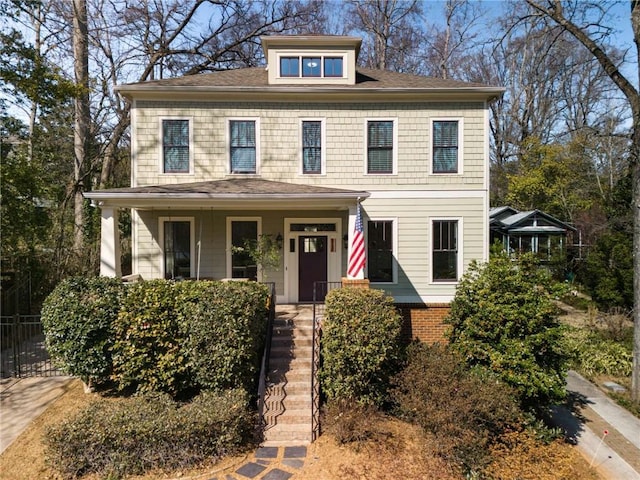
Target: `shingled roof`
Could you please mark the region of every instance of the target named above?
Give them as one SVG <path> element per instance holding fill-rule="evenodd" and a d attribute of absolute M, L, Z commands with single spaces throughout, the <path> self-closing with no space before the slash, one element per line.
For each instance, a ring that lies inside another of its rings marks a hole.
<path fill-rule="evenodd" d="M 234 178 L 229 179 L 210 181 L 100 190 L 83 193 L 85 197 L 97 202 L 119 206 L 146 206 L 150 204 L 167 205 L 173 207 L 198 205 L 203 206 L 227 205 L 231 202 L 251 206 L 258 206 L 265 202 L 276 202 L 289 209 L 299 207 L 312 205 L 316 206 L 325 205 L 333 207 L 346 205 L 354 202 L 359 198 L 363 199 L 370 196 L 370 192 L 273 181 L 256 178 Z"/>
<path fill-rule="evenodd" d="M 505 90 L 500 87 L 495 87 L 477 83 L 431 77 L 373 69 L 357 68 L 355 85 L 314 85 L 297 83 L 272 85 L 268 84 L 268 73 L 264 67 L 255 67 L 192 75 L 166 79 L 149 81 L 120 85 L 117 90 L 126 95 L 131 95 L 137 92 L 149 92 L 169 90 L 181 90 L 188 89 L 192 92 L 201 91 L 251 91 L 259 90 L 264 92 L 301 91 L 345 92 L 352 91 L 387 90 L 392 91 L 404 90 L 421 91 L 460 91 L 481 92 L 490 96 L 498 96 Z"/>

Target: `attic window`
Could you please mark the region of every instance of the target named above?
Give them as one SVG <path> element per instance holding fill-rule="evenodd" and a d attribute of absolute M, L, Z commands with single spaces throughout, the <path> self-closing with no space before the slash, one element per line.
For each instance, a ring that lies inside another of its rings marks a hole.
<path fill-rule="evenodd" d="M 343 57 L 327 56 L 284 56 L 279 58 L 280 77 L 297 78 L 307 78 L 311 77 L 320 78 L 324 77 L 343 78 Z"/>

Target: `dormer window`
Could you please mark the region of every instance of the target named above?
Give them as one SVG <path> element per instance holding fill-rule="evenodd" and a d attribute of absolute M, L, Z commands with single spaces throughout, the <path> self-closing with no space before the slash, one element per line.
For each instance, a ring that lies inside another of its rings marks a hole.
<path fill-rule="evenodd" d="M 344 57 L 328 56 L 281 56 L 279 63 L 280 70 L 279 77 L 298 78 L 311 78 L 334 77 L 342 78 L 344 70 L 343 65 Z"/>

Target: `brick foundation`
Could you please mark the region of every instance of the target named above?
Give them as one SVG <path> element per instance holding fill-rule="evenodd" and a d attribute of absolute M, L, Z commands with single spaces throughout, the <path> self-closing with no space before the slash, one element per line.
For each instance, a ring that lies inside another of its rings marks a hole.
<path fill-rule="evenodd" d="M 447 303 L 439 303 L 437 304 L 396 304 L 397 309 L 401 314 L 403 318 L 402 340 L 408 343 L 416 338 L 424 343 L 448 342 L 444 334 L 447 327 L 443 321 L 450 311 L 450 305 Z"/>
<path fill-rule="evenodd" d="M 343 277 L 342 280 L 342 287 L 358 288 L 365 289 L 366 289 L 370 288 L 370 284 L 369 279 L 351 279 Z"/>

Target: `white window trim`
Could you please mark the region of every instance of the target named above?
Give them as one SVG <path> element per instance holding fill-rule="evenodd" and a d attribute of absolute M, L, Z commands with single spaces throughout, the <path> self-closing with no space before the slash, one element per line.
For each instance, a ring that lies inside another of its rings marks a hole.
<path fill-rule="evenodd" d="M 463 243 L 464 245 L 463 236 L 464 231 L 463 218 L 461 217 L 429 217 L 429 230 L 428 235 L 429 255 L 430 259 L 429 266 L 429 283 L 435 285 L 457 285 L 460 280 L 463 273 L 463 268 L 464 264 L 463 257 Z M 433 246 L 433 224 L 437 221 L 458 221 L 457 240 L 457 279 L 454 281 L 450 281 L 434 280 L 433 275 L 433 270 L 434 262 L 433 255 L 434 251 Z"/>
<path fill-rule="evenodd" d="M 232 243 L 232 222 L 237 221 L 253 221 L 257 222 L 257 233 L 258 239 L 262 233 L 262 217 L 252 216 L 228 216 L 226 219 L 226 246 L 225 250 L 226 256 L 226 274 L 227 278 L 232 278 L 232 253 L 231 249 Z M 259 281 L 262 277 L 262 272 L 260 267 L 258 264 L 257 273 Z"/>
<path fill-rule="evenodd" d="M 326 175 L 326 118 L 299 118 L 299 175 L 306 176 L 322 176 Z M 319 174 L 311 173 L 304 173 L 303 150 L 303 122 L 312 122 L 313 121 L 321 123 L 321 170 Z"/>
<path fill-rule="evenodd" d="M 429 174 L 439 176 L 458 176 L 463 174 L 464 156 L 464 144 L 463 140 L 464 126 L 464 117 L 432 117 L 429 125 L 430 129 L 429 152 L 428 154 L 429 164 Z M 458 156 L 457 160 L 458 168 L 456 173 L 441 172 L 434 172 L 433 167 L 434 135 L 434 130 L 433 123 L 440 121 L 458 121 Z"/>
<path fill-rule="evenodd" d="M 368 222 L 392 222 L 392 280 L 391 282 L 377 282 L 371 281 L 372 284 L 379 285 L 394 285 L 398 283 L 398 217 L 375 217 L 365 219 L 366 231 L 365 241 L 367 246 L 369 237 L 368 232 Z M 367 268 L 367 275 L 368 273 L 368 248 L 367 249 L 367 260 L 366 264 Z"/>
<path fill-rule="evenodd" d="M 287 51 L 276 53 L 277 69 L 277 79 L 284 79 L 306 80 L 311 79 L 343 79 L 348 78 L 348 56 L 347 51 L 321 53 L 317 51 L 304 51 L 286 52 Z M 321 75 L 318 77 L 304 77 L 302 73 L 303 71 L 302 61 L 303 57 L 316 57 L 320 58 L 321 66 Z M 342 58 L 343 69 L 342 70 L 342 76 L 325 76 L 324 67 L 324 58 Z M 293 76 L 282 76 L 280 68 L 281 66 L 281 58 L 293 58 L 297 56 L 299 63 L 299 72 L 297 77 Z"/>
<path fill-rule="evenodd" d="M 192 117 L 176 116 L 164 116 L 159 118 L 159 140 L 159 173 L 162 175 L 180 176 L 193 175 L 194 173 L 194 162 L 193 119 Z M 184 120 L 188 121 L 189 133 L 189 172 L 164 172 L 164 152 L 163 129 L 163 120 Z"/>
<path fill-rule="evenodd" d="M 188 221 L 190 224 L 190 269 L 191 277 L 195 277 L 195 217 L 179 216 L 162 216 L 158 218 L 158 224 L 160 256 L 160 264 L 161 278 L 165 279 L 165 260 L 164 239 L 165 235 L 164 226 L 164 222 L 173 222 Z"/>
<path fill-rule="evenodd" d="M 228 117 L 226 123 L 226 159 L 227 157 L 226 166 L 226 174 L 234 176 L 252 176 L 259 175 L 261 166 L 260 157 L 260 117 Z M 255 173 L 233 173 L 231 170 L 231 142 L 230 125 L 232 121 L 254 121 L 255 123 L 256 160 Z"/>
<path fill-rule="evenodd" d="M 397 117 L 389 118 L 391 117 L 376 118 L 372 117 L 370 118 L 365 118 L 364 125 L 364 175 L 371 176 L 386 176 L 397 175 L 398 151 L 398 121 Z M 368 173 L 368 123 L 371 121 L 391 121 L 393 124 L 393 135 L 392 142 L 393 140 L 392 157 L 392 173 Z"/>

